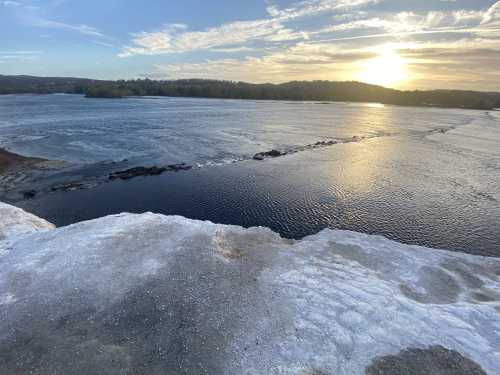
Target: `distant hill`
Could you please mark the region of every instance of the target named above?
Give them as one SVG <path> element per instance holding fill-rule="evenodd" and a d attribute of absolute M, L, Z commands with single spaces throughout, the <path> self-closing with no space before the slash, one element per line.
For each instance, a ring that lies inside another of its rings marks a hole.
<path fill-rule="evenodd" d="M 13 76 L 0 76 L 0 94 L 31 93 L 37 94 L 54 93 L 71 93 L 84 94 L 88 97 L 95 98 L 118 98 L 130 96 L 159 96 L 270 100 L 374 102 L 385 104 L 417 106 L 430 106 L 475 109 L 488 109 L 500 108 L 500 93 L 453 90 L 403 91 L 357 82 L 307 81 L 297 81 L 280 84 L 255 84 L 240 82 L 195 79 L 187 80 L 158 81 L 149 79 L 121 81 L 104 81 L 76 78 Z"/>
<path fill-rule="evenodd" d="M 22 75 L 18 76 L 12 76 L 0 75 L 0 95 L 5 94 L 39 94 L 62 93 L 75 93 L 82 94 L 84 93 L 84 89 L 99 82 L 106 82 L 88 79 L 64 77 L 38 77 Z"/>

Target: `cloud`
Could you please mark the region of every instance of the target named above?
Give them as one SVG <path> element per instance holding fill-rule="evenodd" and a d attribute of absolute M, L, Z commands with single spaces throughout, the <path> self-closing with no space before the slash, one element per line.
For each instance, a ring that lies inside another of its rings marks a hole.
<path fill-rule="evenodd" d="M 283 82 L 296 78 L 313 80 L 318 79 L 341 79 L 348 74 L 353 62 L 366 60 L 375 57 L 377 53 L 369 51 L 350 50 L 344 47 L 334 47 L 330 45 L 311 45 L 306 42 L 278 51 L 272 52 L 262 57 L 248 57 L 240 59 L 231 59 L 209 60 L 198 63 L 184 63 L 156 65 L 156 71 L 148 76 L 157 78 L 170 79 L 192 78 L 192 77 L 235 80 L 244 80 L 254 82 Z"/>
<path fill-rule="evenodd" d="M 207 29 L 203 31 L 187 31 L 185 25 L 168 25 L 156 32 L 145 32 L 134 34 L 132 40 L 133 46 L 129 46 L 125 47 L 119 57 L 126 57 L 139 54 L 146 55 L 151 55 L 186 52 L 200 50 L 206 50 L 232 46 L 235 48 L 241 47 L 241 44 L 253 41 L 260 41 L 275 42 L 295 40 L 304 38 L 304 35 L 295 32 L 285 27 L 278 20 L 256 20 L 254 21 L 239 21 L 221 25 L 221 26 Z"/>
<path fill-rule="evenodd" d="M 246 52 L 255 51 L 258 49 L 249 47 L 243 46 L 240 47 L 224 48 L 213 48 L 210 50 L 214 52 L 227 53 L 233 53 Z"/>
<path fill-rule="evenodd" d="M 432 31 L 447 30 L 451 31 L 465 29 L 480 25 L 484 21 L 485 12 L 477 11 L 472 11 L 461 10 L 452 12 L 436 12 L 432 11 L 425 14 L 417 14 L 413 12 L 402 12 L 395 14 L 391 14 L 384 18 L 380 17 L 367 18 L 354 20 L 346 23 L 342 23 L 322 29 L 319 33 L 360 30 L 371 30 L 369 29 L 381 30 L 387 33 L 410 33 Z"/>
<path fill-rule="evenodd" d="M 8 6 L 17 7 L 21 6 L 21 3 L 20 3 L 16 1 L 7 0 L 0 3 L 3 4 L 1 5 Z"/>
<path fill-rule="evenodd" d="M 359 75 L 360 69 L 370 60 L 377 58 L 381 50 L 392 50 L 407 63 L 410 74 L 410 80 L 400 83 L 399 88 L 436 88 L 436 80 L 440 87 L 474 89 L 479 85 L 484 89 L 497 90 L 500 76 L 500 44 L 498 40 L 478 38 L 464 38 L 451 42 L 445 38 L 443 40 L 398 42 L 370 43 L 363 47 L 346 44 L 317 43 L 309 41 L 276 51 L 272 51 L 260 57 L 229 58 L 191 63 L 162 64 L 154 66 L 156 70 L 148 75 L 151 78 L 166 79 L 198 78 L 240 80 L 259 83 L 270 82 L 276 83 L 299 79 L 304 80 L 355 80 Z"/>
<path fill-rule="evenodd" d="M 91 40 L 91 43 L 104 47 L 107 47 L 112 48 L 117 47 L 114 44 L 101 41 L 95 40 Z"/>
<path fill-rule="evenodd" d="M 0 59 L 5 62 L 6 60 L 9 61 L 15 60 L 30 61 L 37 60 L 42 52 L 40 51 L 23 51 L 19 50 L 21 51 L 0 51 Z"/>
<path fill-rule="evenodd" d="M 228 23 L 201 31 L 187 31 L 187 26 L 183 24 L 181 28 L 169 25 L 157 31 L 137 33 L 132 35 L 131 45 L 125 46 L 119 57 L 129 57 L 135 55 L 153 55 L 175 53 L 180 53 L 199 50 L 219 49 L 223 47 L 229 47 L 233 49 L 244 48 L 243 44 L 255 42 L 272 43 L 295 41 L 308 39 L 308 32 L 295 31 L 284 24 L 298 18 L 315 15 L 340 9 L 348 9 L 378 2 L 381 0 L 305 0 L 290 8 L 281 9 L 271 4 L 267 9 L 270 18 L 245 21 L 239 21 Z"/>
<path fill-rule="evenodd" d="M 41 18 L 37 18 L 32 21 L 34 26 L 43 28 L 60 29 L 66 30 L 73 31 L 86 35 L 100 37 L 105 37 L 105 35 L 95 28 L 84 24 L 76 25 L 60 22 Z"/>
<path fill-rule="evenodd" d="M 280 8 L 275 5 L 270 5 L 266 8 L 270 18 L 247 21 L 237 21 L 199 31 L 189 31 L 187 25 L 168 25 L 156 31 L 135 33 L 129 45 L 123 47 L 120 57 L 128 57 L 136 55 L 154 55 L 180 53 L 195 51 L 210 50 L 217 52 L 237 53 L 247 50 L 257 50 L 257 46 L 283 45 L 310 40 L 315 40 L 320 43 L 351 40 L 449 33 L 474 33 L 493 36 L 497 35 L 499 28 L 500 0 L 488 9 L 478 10 L 432 11 L 421 14 L 413 12 L 381 13 L 375 16 L 371 13 L 360 11 L 359 7 L 383 2 L 380 0 L 306 0 L 287 8 Z M 331 24 L 316 30 L 296 30 L 286 25 L 299 18 L 317 16 L 328 12 L 332 13 Z M 326 35 L 332 36 L 325 40 Z"/>
<path fill-rule="evenodd" d="M 481 24 L 488 24 L 500 21 L 500 1 L 498 1 L 490 7 L 487 11 L 483 13 L 483 18 Z"/>
<path fill-rule="evenodd" d="M 39 54 L 42 52 L 40 51 L 32 51 L 24 50 L 21 50 L 17 51 L 12 51 L 6 52 L 0 51 L 0 55 L 3 54 L 8 54 L 25 55 L 30 55 Z"/>
<path fill-rule="evenodd" d="M 403 38 L 408 39 L 428 38 L 437 39 L 441 36 L 449 41 L 466 38 L 473 39 L 481 38 L 494 40 L 496 42 L 500 42 L 500 0 L 489 8 L 478 10 L 432 11 L 422 14 L 411 12 L 406 12 L 379 14 L 375 16 L 366 13 L 348 17 L 345 22 L 336 23 L 308 33 L 312 43 L 333 43 L 351 41 L 376 40 L 399 39 Z"/>
<path fill-rule="evenodd" d="M 14 1 L 3 1 L 4 6 L 8 3 L 12 5 L 14 4 L 18 8 L 17 12 L 20 17 L 27 25 L 40 28 L 55 29 L 59 29 L 77 32 L 84 35 L 92 36 L 102 38 L 109 38 L 96 28 L 85 24 L 77 24 L 67 23 L 46 18 L 44 16 L 47 12 L 47 8 L 56 7 L 67 2 L 67 0 L 52 0 L 54 1 L 49 1 L 44 4 L 44 9 L 31 4 L 24 4 Z"/>
<path fill-rule="evenodd" d="M 268 6 L 267 11 L 270 16 L 277 19 L 285 20 L 296 19 L 296 18 L 312 16 L 324 13 L 355 8 L 371 4 L 375 4 L 380 2 L 383 0 L 307 0 L 296 4 L 296 5 L 289 8 L 281 9 L 274 5 Z"/>

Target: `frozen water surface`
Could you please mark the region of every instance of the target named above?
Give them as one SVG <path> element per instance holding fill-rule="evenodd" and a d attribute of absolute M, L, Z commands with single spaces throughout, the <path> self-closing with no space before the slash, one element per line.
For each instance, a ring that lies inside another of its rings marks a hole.
<path fill-rule="evenodd" d="M 484 112 L 475 111 L 374 106 L 361 103 L 338 103 L 320 104 L 312 102 L 290 102 L 180 98 L 130 98 L 125 100 L 101 99 L 87 99 L 78 95 L 55 96 L 51 95 L 14 95 L 0 98 L 0 146 L 7 147 L 21 154 L 74 162 L 94 163 L 106 160 L 119 161 L 125 158 L 144 163 L 186 162 L 191 164 L 222 163 L 251 156 L 260 151 L 304 145 L 324 140 L 350 138 L 354 136 L 386 136 L 399 133 L 407 135 L 421 134 L 438 129 L 448 129 L 468 124 Z"/>
<path fill-rule="evenodd" d="M 406 348 L 424 348 L 439 345 L 459 353 L 480 365 L 489 374 L 500 374 L 500 260 L 400 244 L 383 238 L 345 231 L 326 230 L 298 241 L 286 240 L 266 228 L 247 229 L 148 213 L 139 215 L 121 214 L 43 232 L 24 233 L 0 242 L 0 373 L 69 374 L 329 374 L 362 374 L 376 357 L 397 354 Z"/>

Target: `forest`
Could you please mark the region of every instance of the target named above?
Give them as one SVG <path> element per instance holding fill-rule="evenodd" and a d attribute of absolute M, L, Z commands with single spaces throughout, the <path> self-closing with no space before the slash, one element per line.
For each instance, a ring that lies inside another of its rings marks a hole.
<path fill-rule="evenodd" d="M 134 96 L 155 96 L 235 99 L 303 101 L 320 101 L 373 102 L 385 104 L 415 106 L 429 106 L 488 110 L 500 107 L 500 93 L 453 90 L 402 91 L 358 82 L 306 81 L 297 81 L 279 84 L 256 84 L 241 82 L 198 79 L 178 80 L 152 80 L 148 79 L 105 81 L 77 78 L 16 76 L 0 76 L 0 94 L 44 94 L 57 93 L 82 94 L 89 98 L 122 98 Z"/>

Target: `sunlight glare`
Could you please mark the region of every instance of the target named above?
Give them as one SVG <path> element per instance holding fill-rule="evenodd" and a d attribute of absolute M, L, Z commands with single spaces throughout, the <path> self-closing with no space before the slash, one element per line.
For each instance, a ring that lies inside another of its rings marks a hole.
<path fill-rule="evenodd" d="M 387 47 L 375 58 L 367 61 L 363 63 L 357 76 L 357 79 L 363 82 L 383 86 L 397 86 L 409 79 L 408 62 L 393 49 Z"/>

